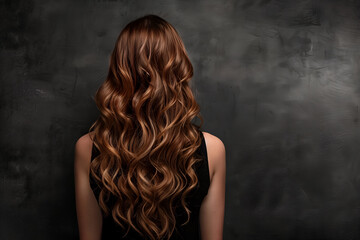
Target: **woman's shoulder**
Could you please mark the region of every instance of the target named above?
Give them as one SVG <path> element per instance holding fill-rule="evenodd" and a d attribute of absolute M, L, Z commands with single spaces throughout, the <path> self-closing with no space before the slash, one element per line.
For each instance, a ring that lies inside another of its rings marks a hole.
<path fill-rule="evenodd" d="M 82 151 L 86 150 L 85 151 L 92 147 L 93 141 L 93 132 L 89 132 L 91 133 L 87 133 L 78 138 L 75 145 L 78 150 Z"/>
<path fill-rule="evenodd" d="M 209 167 L 210 177 L 211 180 L 217 168 L 223 168 L 221 167 L 225 164 L 226 158 L 226 151 L 225 146 L 222 140 L 218 137 L 210 133 L 206 132 L 203 131 L 207 152 Z"/>
<path fill-rule="evenodd" d="M 75 145 L 75 161 L 79 162 L 77 163 L 87 168 L 87 166 L 89 166 L 91 159 L 92 148 L 93 142 L 93 132 L 89 132 L 91 133 L 87 133 L 78 138 Z"/>
<path fill-rule="evenodd" d="M 210 133 L 206 132 L 203 131 L 203 136 L 204 134 L 205 141 L 207 148 L 208 153 L 212 153 L 210 154 L 217 153 L 221 152 L 220 153 L 225 151 L 225 146 L 222 140 L 218 137 Z"/>

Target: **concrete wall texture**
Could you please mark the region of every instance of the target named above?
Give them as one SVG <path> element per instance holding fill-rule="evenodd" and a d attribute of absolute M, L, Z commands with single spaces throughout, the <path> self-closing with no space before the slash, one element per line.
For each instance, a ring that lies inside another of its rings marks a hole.
<path fill-rule="evenodd" d="M 359 119 L 360 87 L 360 1 L 261 0 L 143 1 L 99 1 L 10 0 L 1 2 L 0 55 L 1 86 L 0 91 L 1 150 L 0 169 L 0 239 L 78 239 L 73 182 L 73 164 L 74 144 L 81 135 L 85 134 L 98 113 L 92 97 L 106 76 L 109 56 L 119 33 L 128 22 L 148 13 L 157 14 L 171 23 L 179 31 L 194 66 L 193 89 L 205 120 L 204 129 L 223 140 L 227 150 L 227 179 L 224 239 L 258 240 L 277 240 L 292 239 L 320 240 L 360 239 L 360 123 Z"/>

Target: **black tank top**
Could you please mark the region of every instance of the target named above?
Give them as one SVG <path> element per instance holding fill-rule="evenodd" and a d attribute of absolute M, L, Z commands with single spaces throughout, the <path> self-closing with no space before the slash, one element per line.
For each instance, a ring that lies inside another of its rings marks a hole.
<path fill-rule="evenodd" d="M 188 207 L 191 211 L 189 222 L 185 225 L 181 226 L 187 219 L 187 215 L 185 211 L 181 206 L 176 213 L 176 227 L 170 239 L 171 240 L 200 240 L 201 238 L 199 219 L 199 213 L 202 202 L 206 195 L 207 195 L 210 184 L 210 178 L 207 153 L 204 135 L 200 130 L 202 141 L 200 146 L 196 152 L 200 155 L 203 160 L 196 163 L 194 168 L 198 178 L 198 186 L 187 196 Z M 103 216 L 102 236 L 101 240 L 129 239 L 127 240 L 143 240 L 148 238 L 144 238 L 131 227 L 126 236 L 122 238 L 126 231 L 118 225 L 116 223 L 112 218 L 111 214 L 107 217 Z M 90 173 L 90 185 L 98 202 L 100 190 Z M 93 143 L 91 161 L 99 154 L 99 151 Z"/>

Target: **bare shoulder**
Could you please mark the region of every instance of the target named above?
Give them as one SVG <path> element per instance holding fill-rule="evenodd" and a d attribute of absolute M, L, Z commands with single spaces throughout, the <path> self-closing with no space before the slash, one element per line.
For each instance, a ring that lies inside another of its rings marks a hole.
<path fill-rule="evenodd" d="M 77 141 L 75 145 L 75 149 L 81 153 L 88 152 L 90 146 L 91 148 L 92 144 L 92 139 L 90 135 L 92 133 L 88 133 L 83 135 L 77 140 Z"/>
<path fill-rule="evenodd" d="M 92 136 L 89 135 L 93 133 L 88 133 L 83 135 L 76 141 L 75 148 L 75 163 L 87 169 L 87 166 L 89 166 L 91 157 L 91 153 L 93 141 L 92 140 Z"/>
<path fill-rule="evenodd" d="M 203 133 L 205 140 L 208 158 L 210 175 L 211 180 L 213 176 L 217 169 L 221 168 L 225 165 L 226 157 L 226 149 L 224 144 L 222 140 L 216 136 L 211 134 L 207 132 L 203 132 Z"/>
<path fill-rule="evenodd" d="M 96 198 L 90 184 L 89 178 L 91 157 L 92 143 L 92 139 L 88 133 L 79 138 L 76 142 L 75 146 L 74 173 L 75 196 L 76 202 L 76 208 L 78 224 L 79 234 L 79 239 L 101 239 L 102 217 L 101 210 L 99 206 Z"/>
<path fill-rule="evenodd" d="M 201 205 L 199 219 L 200 222 L 201 238 L 208 240 L 223 240 L 223 231 L 225 207 L 226 172 L 226 159 L 225 146 L 222 140 L 216 136 L 206 132 L 203 132 L 205 140 L 208 155 L 208 159 L 210 175 L 210 184 L 207 195 L 205 197 Z"/>

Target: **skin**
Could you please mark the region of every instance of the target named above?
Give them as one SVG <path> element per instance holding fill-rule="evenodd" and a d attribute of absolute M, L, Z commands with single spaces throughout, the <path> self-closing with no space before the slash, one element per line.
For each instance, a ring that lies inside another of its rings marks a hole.
<path fill-rule="evenodd" d="M 206 132 L 203 132 L 206 144 L 209 167 L 210 175 L 210 186 L 208 192 L 201 205 L 199 218 L 200 220 L 200 227 L 202 239 L 211 240 L 223 240 L 223 229 L 225 206 L 225 194 L 226 172 L 226 150 L 224 145 L 222 141 L 217 137 Z"/>
<path fill-rule="evenodd" d="M 91 189 L 89 180 L 90 166 L 91 155 L 92 145 L 92 141 L 89 136 L 89 134 L 85 134 L 77 140 L 75 146 L 74 169 L 75 190 L 76 206 L 79 234 L 79 240 L 101 240 L 102 221 L 102 217 L 100 209 L 94 194 Z"/>
<path fill-rule="evenodd" d="M 225 147 L 222 141 L 217 137 L 206 132 L 203 132 L 207 148 L 207 152 L 209 165 L 210 185 L 208 193 L 202 203 L 200 210 L 200 228 L 202 239 L 211 240 L 223 240 L 223 227 L 225 207 L 225 189 L 226 167 L 226 156 Z M 85 134 L 78 139 L 75 145 L 74 167 L 75 187 L 76 208 L 80 240 L 101 240 L 102 220 L 101 211 L 90 185 L 89 178 L 92 144 L 89 134 Z"/>

